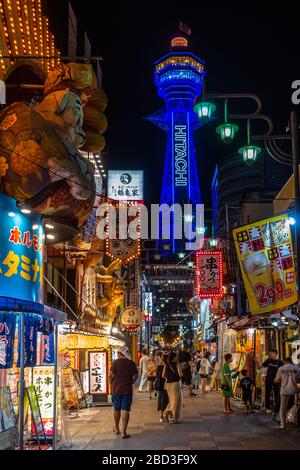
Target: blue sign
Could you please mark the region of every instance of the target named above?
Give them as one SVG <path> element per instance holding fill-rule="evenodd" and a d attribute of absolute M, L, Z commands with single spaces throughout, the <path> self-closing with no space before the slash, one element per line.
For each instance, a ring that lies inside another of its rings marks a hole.
<path fill-rule="evenodd" d="M 7 297 L 39 303 L 43 303 L 43 250 L 44 236 L 42 223 L 40 215 L 33 212 L 27 213 L 22 213 L 20 209 L 16 207 L 16 200 L 1 194 L 0 195 L 0 209 L 1 219 L 0 242 L 0 297 Z"/>

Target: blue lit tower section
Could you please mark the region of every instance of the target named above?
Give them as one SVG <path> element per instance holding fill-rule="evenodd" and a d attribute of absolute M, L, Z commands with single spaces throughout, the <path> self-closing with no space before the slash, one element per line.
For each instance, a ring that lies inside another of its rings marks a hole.
<path fill-rule="evenodd" d="M 168 136 L 161 196 L 161 202 L 171 205 L 175 203 L 192 203 L 193 205 L 201 203 L 201 198 L 193 138 L 193 133 L 199 126 L 199 120 L 193 109 L 195 98 L 201 95 L 204 73 L 204 62 L 195 56 L 189 49 L 188 40 L 183 37 L 176 37 L 171 42 L 170 52 L 155 63 L 155 84 L 158 89 L 158 94 L 165 100 L 165 107 L 157 113 L 148 118 L 167 132 Z M 173 240 L 173 251 L 175 246 Z"/>

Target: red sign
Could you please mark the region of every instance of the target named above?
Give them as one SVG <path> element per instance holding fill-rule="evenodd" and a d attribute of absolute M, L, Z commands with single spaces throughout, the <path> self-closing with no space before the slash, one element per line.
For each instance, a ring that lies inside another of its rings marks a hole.
<path fill-rule="evenodd" d="M 196 293 L 199 298 L 223 298 L 223 278 L 222 255 L 222 251 L 198 251 L 196 254 Z"/>

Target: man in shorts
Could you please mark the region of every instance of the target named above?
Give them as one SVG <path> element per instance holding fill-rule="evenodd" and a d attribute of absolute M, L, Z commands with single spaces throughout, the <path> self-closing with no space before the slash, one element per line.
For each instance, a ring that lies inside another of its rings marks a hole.
<path fill-rule="evenodd" d="M 187 385 L 189 389 L 189 394 L 190 396 L 194 396 L 197 394 L 193 393 L 192 386 L 192 358 L 187 345 L 184 345 L 183 350 L 179 352 L 179 362 L 182 370 L 183 376 L 182 383 Z"/>
<path fill-rule="evenodd" d="M 127 347 L 122 347 L 118 352 L 118 358 L 112 362 L 109 378 L 112 390 L 112 401 L 114 408 L 114 418 L 115 426 L 113 430 L 116 434 L 121 434 L 120 429 L 120 421 L 121 419 L 122 431 L 122 438 L 126 439 L 130 437 L 126 432 L 129 420 L 133 393 L 133 384 L 136 380 L 138 376 L 138 371 L 135 363 L 131 359 L 129 351 Z"/>

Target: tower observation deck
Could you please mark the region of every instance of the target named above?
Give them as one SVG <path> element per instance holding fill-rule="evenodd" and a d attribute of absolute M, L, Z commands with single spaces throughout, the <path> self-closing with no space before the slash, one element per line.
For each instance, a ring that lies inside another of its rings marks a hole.
<path fill-rule="evenodd" d="M 148 118 L 154 123 L 166 131 L 168 135 L 161 198 L 161 202 L 171 205 L 175 203 L 190 203 L 194 205 L 201 203 L 201 198 L 199 182 L 193 138 L 193 133 L 199 126 L 199 121 L 193 110 L 194 100 L 201 95 L 204 75 L 205 63 L 190 51 L 188 40 L 184 37 L 174 37 L 171 42 L 170 52 L 155 63 L 155 84 L 158 90 L 158 94 L 164 99 L 165 107 L 160 111 Z"/>

